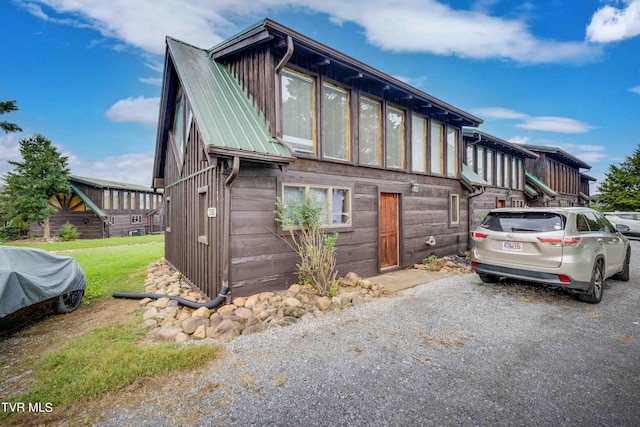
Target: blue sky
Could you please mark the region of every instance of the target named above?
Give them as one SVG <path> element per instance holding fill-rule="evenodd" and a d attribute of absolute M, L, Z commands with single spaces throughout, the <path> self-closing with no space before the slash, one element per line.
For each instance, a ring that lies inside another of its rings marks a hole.
<path fill-rule="evenodd" d="M 6 160 L 19 160 L 18 140 L 38 132 L 51 140 L 69 160 L 72 174 L 149 185 L 151 181 L 166 35 L 206 49 L 267 17 L 363 62 L 484 120 L 479 129 L 510 142 L 557 146 L 591 164 L 590 175 L 602 181 L 610 164 L 623 162 L 638 146 L 637 123 L 640 117 L 640 0 L 354 0 L 188 0 L 10 0 L 0 3 L 0 101 L 16 100 L 20 110 L 0 117 L 24 128 L 22 133 L 0 134 L 0 173 L 11 168 Z"/>

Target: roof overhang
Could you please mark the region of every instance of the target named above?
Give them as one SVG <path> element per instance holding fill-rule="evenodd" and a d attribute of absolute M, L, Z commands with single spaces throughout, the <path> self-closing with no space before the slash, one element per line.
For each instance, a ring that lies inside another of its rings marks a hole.
<path fill-rule="evenodd" d="M 528 150 L 521 145 L 512 143 L 499 138 L 476 129 L 463 129 L 463 138 L 469 143 L 480 144 L 500 152 L 506 153 L 521 158 L 530 158 L 535 159 L 539 157 L 536 153 Z"/>
<path fill-rule="evenodd" d="M 87 206 L 99 217 L 104 220 L 109 216 L 93 202 L 85 193 L 80 190 L 77 186 L 70 182 L 69 185 L 73 192 L 78 195 Z"/>
<path fill-rule="evenodd" d="M 441 121 L 451 123 L 461 127 L 465 126 L 476 127 L 483 123 L 482 119 L 457 108 L 402 81 L 323 44 L 316 41 L 269 19 L 265 19 L 208 50 L 211 57 L 219 61 L 248 49 L 267 42 L 272 42 L 277 47 L 286 48 L 286 37 L 291 37 L 294 47 L 294 55 L 303 55 L 310 58 L 310 63 L 338 68 L 349 74 L 349 79 L 359 80 L 362 86 L 366 84 L 380 86 L 383 90 L 394 92 L 398 98 L 410 100 L 416 111 L 420 111 L 429 116 L 435 116 Z"/>
<path fill-rule="evenodd" d="M 558 193 L 545 184 L 543 180 L 534 175 L 529 172 L 525 172 L 525 177 L 528 184 L 535 189 L 545 194 L 550 197 L 557 197 Z"/>

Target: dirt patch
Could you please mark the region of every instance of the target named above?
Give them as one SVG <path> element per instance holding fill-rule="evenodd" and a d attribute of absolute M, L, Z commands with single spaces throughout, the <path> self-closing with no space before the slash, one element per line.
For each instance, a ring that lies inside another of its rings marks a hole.
<path fill-rule="evenodd" d="M 138 306 L 136 301 L 128 300 L 117 300 L 110 298 L 105 298 L 87 305 L 82 305 L 74 312 L 64 315 L 57 315 L 32 313 L 28 324 L 13 330 L 0 338 L 0 402 L 23 394 L 33 382 L 31 365 L 45 356 L 62 347 L 72 339 L 98 327 L 121 321 L 125 322 L 133 320 L 135 310 Z"/>

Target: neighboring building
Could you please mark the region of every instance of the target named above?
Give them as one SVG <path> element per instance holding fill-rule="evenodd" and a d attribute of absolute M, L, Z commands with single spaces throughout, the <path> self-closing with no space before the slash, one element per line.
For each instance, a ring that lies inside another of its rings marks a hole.
<path fill-rule="evenodd" d="M 69 183 L 72 194 L 56 196 L 49 199 L 49 204 L 58 211 L 50 219 L 51 235 L 55 237 L 61 226 L 68 222 L 75 226 L 80 233 L 80 239 L 89 239 L 115 237 L 137 234 L 162 232 L 164 227 L 163 208 L 163 196 L 161 192 L 156 191 L 151 188 L 138 185 L 98 179 L 75 176 L 71 176 Z M 44 229 L 42 223 L 30 225 L 30 236 L 43 236 Z"/>
<path fill-rule="evenodd" d="M 528 150 L 538 155 L 538 159 L 527 159 L 525 166 L 526 172 L 526 182 L 536 192 L 529 194 L 530 198 L 528 204 L 532 206 L 558 206 L 562 207 L 577 206 L 588 206 L 590 200 L 589 181 L 595 181 L 595 179 L 583 174 L 580 169 L 591 169 L 590 165 L 559 148 L 546 146 L 522 145 Z"/>
<path fill-rule="evenodd" d="M 469 211 L 468 217 L 470 222 L 469 228 L 473 229 L 483 220 L 489 210 L 504 207 L 523 207 L 528 206 L 528 196 L 534 194 L 535 190 L 525 183 L 525 164 L 528 159 L 537 160 L 538 155 L 517 144 L 511 143 L 475 129 L 464 129 L 463 133 L 464 145 L 464 162 L 462 168 L 462 173 L 464 181 L 471 192 L 468 203 Z"/>
<path fill-rule="evenodd" d="M 288 234 L 278 226 L 273 213 L 277 197 L 285 200 L 313 193 L 327 201 L 326 230 L 340 232 L 337 244 L 338 269 L 342 275 L 351 270 L 364 276 L 407 267 L 427 256 L 465 252 L 468 248 L 468 194 L 460 172 L 463 161 L 462 127 L 477 127 L 482 120 L 332 49 L 267 19 L 211 49 L 201 49 L 168 37 L 154 173 L 154 187 L 164 189 L 166 208 L 166 258 L 185 278 L 212 298 L 224 287 L 229 287 L 235 297 L 267 290 L 282 289 L 298 280 L 294 273 L 297 256 L 282 238 Z"/>

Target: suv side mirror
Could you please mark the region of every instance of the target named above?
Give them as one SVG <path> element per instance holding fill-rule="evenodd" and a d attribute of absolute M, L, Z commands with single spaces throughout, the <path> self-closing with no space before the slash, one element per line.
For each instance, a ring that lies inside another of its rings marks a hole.
<path fill-rule="evenodd" d="M 615 227 L 617 232 L 622 232 L 620 233 L 628 232 L 630 229 L 630 227 L 626 225 L 622 224 L 617 224 Z"/>

